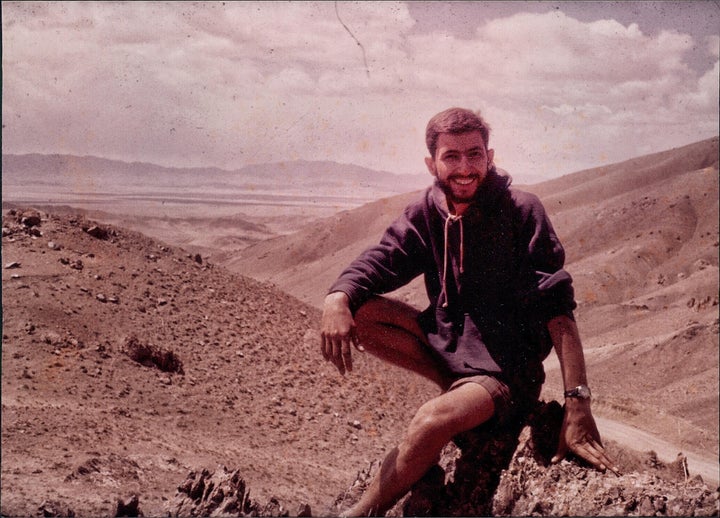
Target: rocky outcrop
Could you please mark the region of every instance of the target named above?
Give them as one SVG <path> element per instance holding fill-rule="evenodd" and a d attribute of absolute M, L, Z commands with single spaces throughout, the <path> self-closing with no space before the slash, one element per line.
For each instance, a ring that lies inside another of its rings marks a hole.
<path fill-rule="evenodd" d="M 641 472 L 634 470 L 620 476 L 595 470 L 578 459 L 565 460 L 556 465 L 550 463 L 559 434 L 564 409 L 556 402 L 540 404 L 524 426 L 485 426 L 460 435 L 444 449 L 439 463 L 426 474 L 400 502 L 388 512 L 388 516 L 718 516 L 718 492 L 708 488 L 700 477 L 690 478 L 684 457 L 669 465 L 658 462 L 651 452 L 647 454 L 646 470 Z M 331 512 L 339 513 L 356 503 L 381 464 L 373 463 L 360 473 L 348 490 L 338 497 L 331 508 Z"/>
<path fill-rule="evenodd" d="M 565 460 L 557 464 L 548 464 L 549 457 L 537 443 L 547 438 L 546 434 L 537 434 L 534 426 L 540 423 L 531 423 L 520 434 L 518 447 L 508 467 L 503 471 L 492 501 L 492 515 L 497 516 L 718 516 L 718 492 L 707 487 L 700 477 L 691 478 L 688 473 L 686 459 L 681 455 L 672 464 L 664 464 L 657 461 L 652 452 L 647 453 L 647 462 L 638 464 L 648 467 L 641 472 L 632 470 L 617 477 L 609 472 L 603 473 L 571 460 Z"/>
<path fill-rule="evenodd" d="M 174 500 L 169 504 L 168 516 L 177 517 L 250 516 L 268 517 L 275 516 L 289 516 L 289 512 L 284 508 L 276 498 L 271 498 L 269 502 L 264 505 L 250 498 L 250 492 L 238 470 L 229 471 L 226 467 L 220 467 L 213 472 L 206 470 L 190 472 L 185 481 L 179 486 Z M 308 505 L 301 505 L 298 511 L 294 516 L 312 516 Z"/>

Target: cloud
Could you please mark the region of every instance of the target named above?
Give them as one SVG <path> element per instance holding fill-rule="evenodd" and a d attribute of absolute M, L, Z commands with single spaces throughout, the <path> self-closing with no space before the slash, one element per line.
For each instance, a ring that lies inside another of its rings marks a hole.
<path fill-rule="evenodd" d="M 658 150 L 712 135 L 718 124 L 718 36 L 697 42 L 689 35 L 669 29 L 646 35 L 637 23 L 624 24 L 612 19 L 581 21 L 556 10 L 543 14 L 522 13 L 486 21 L 461 37 L 448 28 L 419 32 L 405 3 L 375 2 L 126 2 L 7 3 L 3 3 L 3 152 L 70 152 L 190 166 L 208 164 L 237 168 L 247 163 L 298 158 L 335 160 L 402 172 L 422 170 L 424 126 L 430 115 L 453 104 L 483 109 L 495 129 L 493 143 L 507 168 L 549 175 L 634 156 L 639 149 Z M 710 56 L 701 72 L 688 66 L 688 55 Z M 657 129 L 673 124 L 675 135 Z"/>

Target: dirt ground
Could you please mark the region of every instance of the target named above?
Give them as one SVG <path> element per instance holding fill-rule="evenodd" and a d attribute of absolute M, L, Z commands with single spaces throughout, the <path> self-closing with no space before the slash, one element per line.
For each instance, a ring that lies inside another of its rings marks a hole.
<path fill-rule="evenodd" d="M 141 494 L 140 509 L 148 516 L 164 515 L 166 505 L 190 470 L 222 466 L 241 470 L 255 499 L 275 497 L 286 503 L 308 503 L 318 515 L 363 467 L 382 455 L 402 430 L 414 408 L 434 390 L 425 383 L 379 366 L 370 358 L 358 357 L 354 375 L 342 378 L 322 360 L 315 336 L 319 311 L 274 288 L 226 272 L 185 251 L 161 244 L 132 231 L 111 228 L 103 239 L 90 235 L 93 225 L 80 218 L 40 215 L 40 224 L 28 228 L 19 222 L 21 214 L 5 216 L 3 244 L 2 441 L 2 514 L 6 516 L 35 516 L 44 502 L 51 502 L 59 509 L 70 509 L 79 515 L 109 516 L 115 513 L 116 499 Z M 141 363 L 130 358 L 133 342 L 174 354 L 182 364 L 182 372 L 165 372 L 151 362 Z"/>

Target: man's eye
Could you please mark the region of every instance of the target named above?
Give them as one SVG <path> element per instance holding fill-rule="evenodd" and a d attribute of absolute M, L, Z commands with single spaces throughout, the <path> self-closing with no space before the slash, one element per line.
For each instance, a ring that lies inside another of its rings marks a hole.
<path fill-rule="evenodd" d="M 479 159 L 483 158 L 484 154 L 480 151 L 473 151 L 468 154 L 468 158 L 471 159 Z"/>

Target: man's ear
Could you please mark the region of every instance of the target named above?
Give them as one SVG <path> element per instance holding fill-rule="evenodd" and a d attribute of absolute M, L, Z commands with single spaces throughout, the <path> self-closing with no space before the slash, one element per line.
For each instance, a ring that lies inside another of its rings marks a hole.
<path fill-rule="evenodd" d="M 488 167 L 489 167 L 493 164 L 494 156 L 494 149 L 488 149 L 487 151 L 488 163 Z"/>
<path fill-rule="evenodd" d="M 437 176 L 437 171 L 434 159 L 431 157 L 426 157 L 425 159 L 425 163 L 428 169 L 428 170 L 432 176 Z"/>

